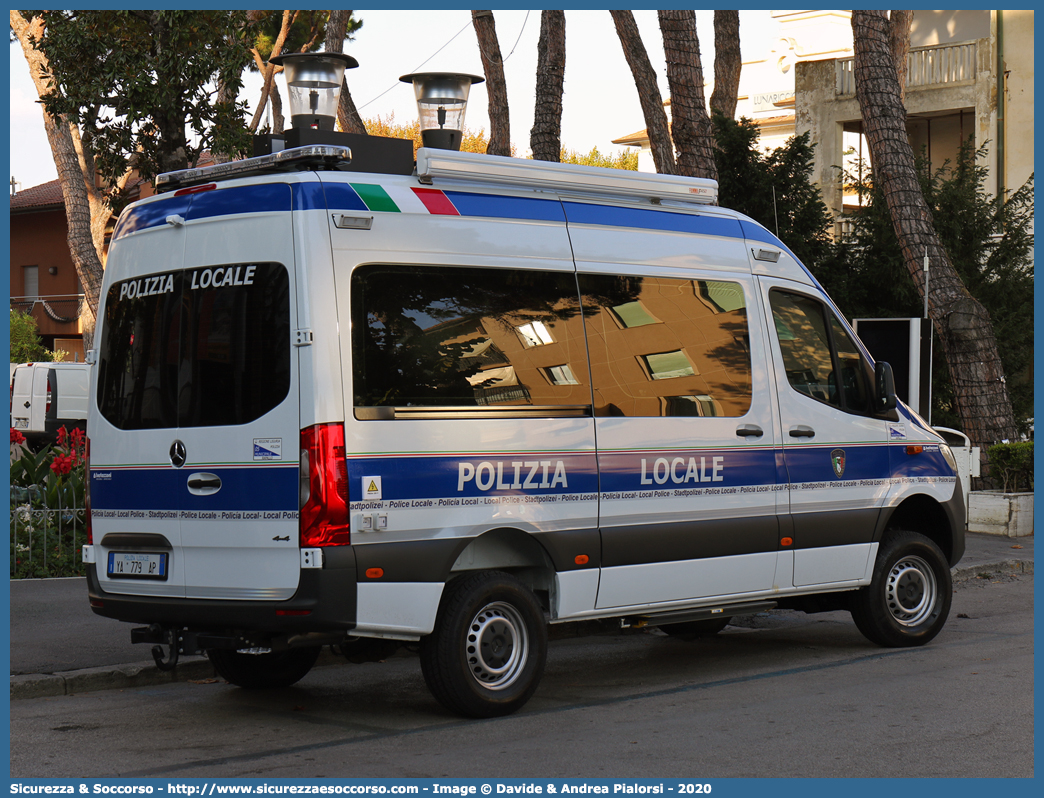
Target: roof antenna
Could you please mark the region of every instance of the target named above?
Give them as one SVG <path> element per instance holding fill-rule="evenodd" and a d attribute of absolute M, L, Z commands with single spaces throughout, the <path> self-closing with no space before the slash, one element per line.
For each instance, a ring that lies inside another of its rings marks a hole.
<path fill-rule="evenodd" d="M 773 200 L 773 206 L 775 221 L 775 234 L 777 238 L 779 237 L 778 224 L 778 214 L 776 208 L 776 194 L 774 185 L 772 186 Z"/>

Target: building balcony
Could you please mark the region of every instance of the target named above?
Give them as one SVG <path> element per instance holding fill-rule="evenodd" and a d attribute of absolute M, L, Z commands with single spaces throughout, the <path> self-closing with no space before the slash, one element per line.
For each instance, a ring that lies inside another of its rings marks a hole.
<path fill-rule="evenodd" d="M 968 41 L 936 46 L 911 48 L 908 57 L 907 90 L 938 87 L 951 84 L 973 83 L 976 76 L 976 41 Z M 835 59 L 835 94 L 839 97 L 855 96 L 854 58 Z"/>
<path fill-rule="evenodd" d="M 83 331 L 80 316 L 85 298 L 85 294 L 69 294 L 67 295 L 51 295 L 35 297 L 11 297 L 10 304 L 12 310 L 17 310 L 30 314 L 36 320 L 39 332 L 42 337 L 59 336 L 81 336 Z"/>

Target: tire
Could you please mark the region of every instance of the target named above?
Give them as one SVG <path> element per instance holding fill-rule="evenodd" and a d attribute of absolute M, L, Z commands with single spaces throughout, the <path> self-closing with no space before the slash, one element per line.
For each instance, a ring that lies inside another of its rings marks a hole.
<path fill-rule="evenodd" d="M 714 618 L 709 619 L 660 625 L 659 628 L 669 636 L 688 641 L 714 636 L 724 629 L 730 622 L 732 618 Z"/>
<path fill-rule="evenodd" d="M 547 649 L 547 629 L 543 611 L 535 596 L 521 581 L 507 573 L 493 571 L 472 574 L 449 584 L 441 605 L 433 632 L 421 640 L 420 657 L 423 675 L 431 693 L 448 710 L 467 717 L 484 718 L 508 715 L 522 707 L 533 694 L 543 673 Z"/>
<path fill-rule="evenodd" d="M 851 612 L 857 628 L 870 641 L 885 647 L 907 647 L 924 645 L 937 635 L 946 622 L 952 601 L 952 582 L 949 566 L 940 548 L 926 536 L 910 531 L 898 531 L 886 538 L 880 549 L 875 563 L 871 584 L 854 595 Z"/>
<path fill-rule="evenodd" d="M 290 649 L 285 651 L 254 654 L 237 651 L 212 649 L 206 652 L 219 675 L 230 683 L 246 689 L 266 689 L 287 687 L 299 681 L 311 670 L 321 651 L 320 647 Z"/>

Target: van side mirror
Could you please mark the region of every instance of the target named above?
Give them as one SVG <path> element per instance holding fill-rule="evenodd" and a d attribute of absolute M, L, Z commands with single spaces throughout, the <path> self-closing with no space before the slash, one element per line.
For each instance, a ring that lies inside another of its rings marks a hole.
<path fill-rule="evenodd" d="M 875 366 L 875 401 L 878 411 L 883 411 L 895 409 L 897 405 L 894 382 L 894 376 L 890 364 L 879 360 Z"/>

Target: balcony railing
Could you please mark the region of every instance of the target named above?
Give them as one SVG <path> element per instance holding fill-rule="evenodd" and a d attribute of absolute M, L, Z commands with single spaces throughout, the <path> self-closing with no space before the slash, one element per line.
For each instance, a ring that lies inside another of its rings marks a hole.
<path fill-rule="evenodd" d="M 58 324 L 76 323 L 79 319 L 85 297 L 84 293 L 70 295 L 51 295 L 39 297 L 10 297 L 10 307 L 36 316 L 41 322 L 44 317 Z"/>
<path fill-rule="evenodd" d="M 976 63 L 976 42 L 972 41 L 939 46 L 911 48 L 908 58 L 907 88 L 935 86 L 974 80 Z M 837 96 L 850 96 L 855 94 L 854 68 L 854 58 L 835 60 L 835 73 L 836 79 L 835 92 Z"/>

